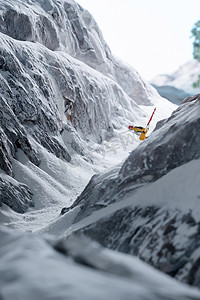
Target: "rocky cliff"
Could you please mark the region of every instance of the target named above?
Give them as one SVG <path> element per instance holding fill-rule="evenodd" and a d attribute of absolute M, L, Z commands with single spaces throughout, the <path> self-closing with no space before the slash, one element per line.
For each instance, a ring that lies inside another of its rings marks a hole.
<path fill-rule="evenodd" d="M 75 2 L 71 0 L 61 1 L 21 1 L 16 1 L 0 1 L 1 8 L 0 13 L 0 84 L 1 88 L 0 105 L 1 109 L 0 130 L 1 147 L 0 152 L 0 167 L 8 176 L 1 177 L 1 193 L 3 202 L 19 212 L 24 212 L 29 204 L 33 205 L 31 186 L 24 181 L 17 185 L 18 179 L 14 181 L 9 178 L 17 175 L 18 171 L 13 172 L 13 160 L 19 159 L 16 154 L 19 149 L 23 151 L 30 161 L 38 167 L 41 163 L 41 149 L 45 149 L 61 160 L 70 163 L 72 154 L 77 153 L 86 161 L 91 161 L 92 154 L 86 153 L 86 142 L 100 143 L 115 136 L 115 129 L 119 129 L 129 122 L 140 119 L 145 114 L 138 104 L 152 105 L 154 101 L 162 101 L 154 89 L 146 82 L 140 76 L 135 70 L 124 63 L 114 58 L 102 36 L 101 32 L 92 16 Z M 5 186 L 15 189 L 16 183 L 19 193 L 10 193 Z"/>

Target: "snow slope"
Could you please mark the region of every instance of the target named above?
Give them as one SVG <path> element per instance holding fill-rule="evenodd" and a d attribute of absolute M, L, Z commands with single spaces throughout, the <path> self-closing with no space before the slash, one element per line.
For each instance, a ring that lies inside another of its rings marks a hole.
<path fill-rule="evenodd" d="M 72 237 L 66 240 L 54 240 L 53 238 L 45 237 L 34 234 L 11 231 L 1 227 L 0 230 L 0 262 L 1 266 L 0 273 L 0 294 L 1 298 L 6 300 L 15 299 L 48 299 L 75 299 L 90 300 L 97 299 L 101 300 L 106 299 L 122 299 L 149 300 L 158 300 L 162 299 L 169 300 L 196 300 L 200 298 L 200 292 L 196 289 L 187 286 L 177 282 L 143 263 L 136 258 L 114 252 L 103 248 L 98 244 L 85 239 Z"/>

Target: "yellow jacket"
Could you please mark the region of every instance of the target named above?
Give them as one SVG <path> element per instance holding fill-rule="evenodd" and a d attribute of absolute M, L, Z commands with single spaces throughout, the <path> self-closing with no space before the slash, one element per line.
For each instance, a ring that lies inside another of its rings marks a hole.
<path fill-rule="evenodd" d="M 148 131 L 148 128 L 140 127 L 134 126 L 136 127 L 130 126 L 129 127 L 130 130 L 134 130 L 136 132 L 141 132 L 141 134 L 139 138 L 142 142 L 145 138 L 146 140 L 146 135 Z"/>
<path fill-rule="evenodd" d="M 147 138 L 146 135 L 148 131 L 148 129 L 146 129 L 146 130 L 142 132 L 139 138 L 141 141 L 142 141 Z"/>

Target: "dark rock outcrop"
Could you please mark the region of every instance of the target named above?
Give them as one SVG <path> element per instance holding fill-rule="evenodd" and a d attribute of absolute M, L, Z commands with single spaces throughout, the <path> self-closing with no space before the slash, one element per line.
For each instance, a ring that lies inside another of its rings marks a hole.
<path fill-rule="evenodd" d="M 33 207 L 34 205 L 33 201 L 32 200 L 32 194 L 30 190 L 26 185 L 19 183 L 15 180 L 14 179 L 4 175 L 0 175 L 0 205 L 3 203 L 7 205 L 15 211 L 19 213 L 24 213 L 29 207 Z"/>
<path fill-rule="evenodd" d="M 6 101 L 4 97 L 0 97 L 0 123 L 1 137 L 0 135 L 1 148 L 0 146 L 1 155 L 0 159 L 1 169 L 5 171 L 9 175 L 13 175 L 12 170 L 11 157 L 15 156 L 15 152 L 20 148 L 28 157 L 34 164 L 39 165 L 40 161 L 36 153 L 32 147 L 27 137 L 26 131 L 24 129 L 13 110 Z"/>

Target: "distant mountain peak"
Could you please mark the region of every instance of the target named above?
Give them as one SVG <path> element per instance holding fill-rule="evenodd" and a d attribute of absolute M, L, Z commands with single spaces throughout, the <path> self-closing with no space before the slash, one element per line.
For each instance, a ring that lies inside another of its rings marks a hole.
<path fill-rule="evenodd" d="M 180 66 L 178 69 L 170 74 L 162 74 L 158 75 L 151 80 L 149 81 L 154 85 L 155 85 L 159 87 L 166 86 L 171 86 L 184 91 L 192 95 L 198 93 L 198 89 L 193 89 L 192 84 L 197 80 L 199 73 L 200 75 L 200 62 L 197 61 L 193 59 Z"/>

